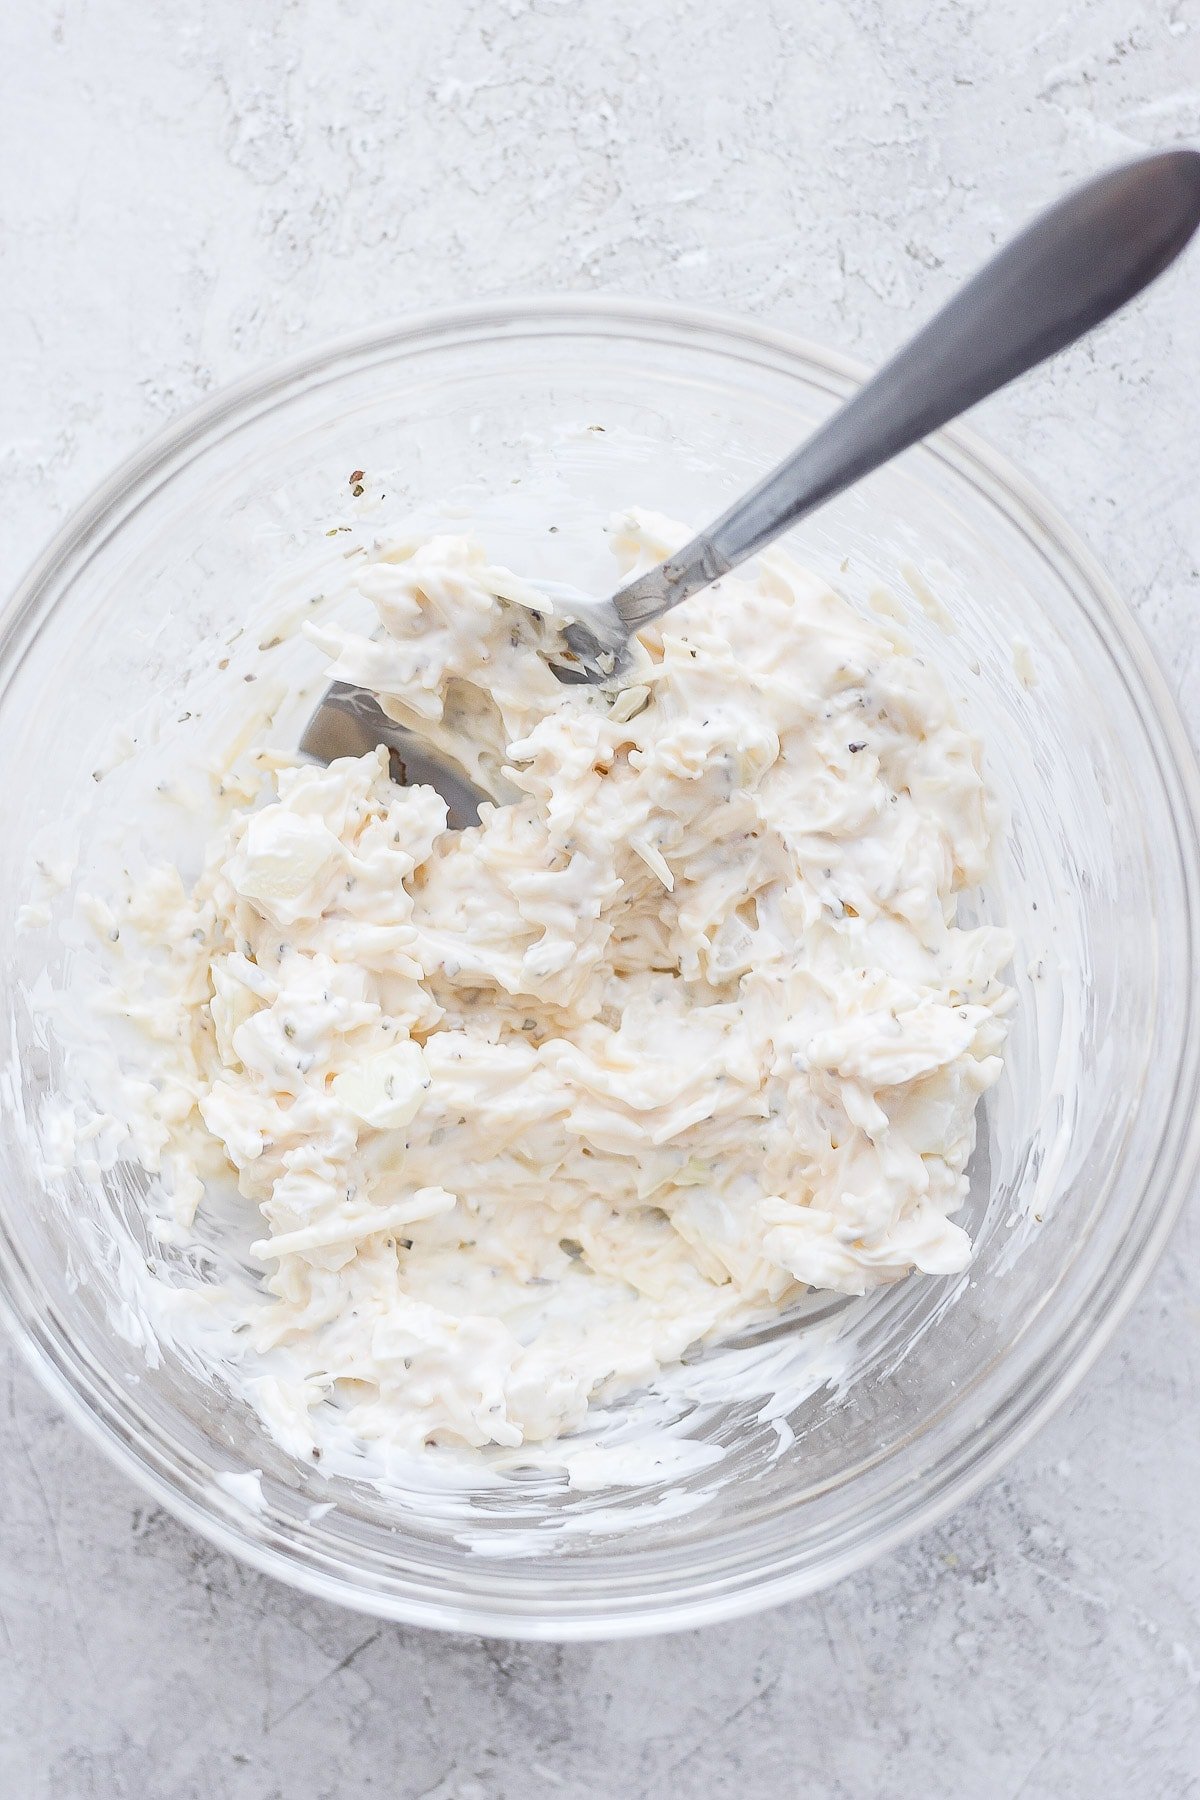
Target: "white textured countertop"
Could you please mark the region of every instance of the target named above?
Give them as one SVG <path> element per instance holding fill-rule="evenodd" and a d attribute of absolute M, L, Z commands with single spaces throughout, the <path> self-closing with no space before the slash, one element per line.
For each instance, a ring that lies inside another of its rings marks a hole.
<path fill-rule="evenodd" d="M 1075 177 L 1142 148 L 1200 139 L 1199 0 L 597 0 L 6 0 L 0 12 L 0 578 L 7 589 L 50 531 L 118 457 L 198 398 L 263 361 L 403 310 L 510 291 L 592 289 L 667 296 L 748 312 L 873 359 L 897 342 L 997 238 Z M 1194 1205 L 1143 1299 L 1075 1400 L 986 1492 L 925 1538 L 817 1600 L 698 1635 L 626 1645 L 545 1649 L 437 1638 L 328 1609 L 246 1571 L 146 1504 L 60 1417 L 5 1347 L 0 1528 L 0 1793 L 29 1800 L 298 1800 L 374 1794 L 438 1800 L 605 1796 L 932 1800 L 1200 1794 L 1200 1213 Z M 1130 597 L 1200 727 L 1200 251 L 1128 316 L 989 408 L 978 424 L 1058 499 Z"/>

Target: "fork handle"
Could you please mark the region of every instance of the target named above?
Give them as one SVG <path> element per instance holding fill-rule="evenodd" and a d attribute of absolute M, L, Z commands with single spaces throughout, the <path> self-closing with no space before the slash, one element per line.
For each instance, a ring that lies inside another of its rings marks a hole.
<path fill-rule="evenodd" d="M 684 548 L 615 594 L 615 606 L 631 633 L 751 556 L 820 505 L 967 409 L 1076 340 L 1136 295 L 1174 260 L 1200 224 L 1200 152 L 1184 149 L 1151 155 L 1096 177 L 1047 210 L 982 268 L 952 300 L 805 443 Z"/>

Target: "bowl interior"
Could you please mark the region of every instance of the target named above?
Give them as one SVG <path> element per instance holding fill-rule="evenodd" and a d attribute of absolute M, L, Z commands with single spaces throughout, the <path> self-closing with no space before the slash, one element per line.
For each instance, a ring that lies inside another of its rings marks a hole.
<path fill-rule="evenodd" d="M 0 755 L 10 774 L 1 887 L 7 1013 L 0 1159 L 0 1272 L 6 1307 L 37 1364 L 75 1412 L 172 1507 L 233 1549 L 298 1582 L 375 1611 L 452 1626 L 570 1636 L 686 1623 L 822 1584 L 911 1529 L 980 1476 L 1075 1373 L 1149 1265 L 1194 1158 L 1196 1047 L 1188 998 L 1196 888 L 1194 768 L 1137 633 L 1083 552 L 1022 485 L 964 439 L 945 435 L 875 476 L 792 534 L 788 548 L 863 606 L 885 588 L 984 740 L 987 776 L 1009 819 L 978 914 L 1015 932 L 1017 995 L 1005 1076 L 982 1113 L 967 1218 L 978 1252 L 966 1276 L 913 1279 L 860 1303 L 817 1300 L 803 1315 L 668 1374 L 654 1405 L 664 1464 L 652 1483 L 581 1490 L 550 1470 L 499 1480 L 396 1478 L 388 1488 L 299 1468 L 268 1439 L 242 1395 L 212 1382 L 142 1303 L 140 1172 L 127 1164 L 65 1173 L 53 1156 L 55 1122 L 80 1081 L 72 1027 L 49 1001 L 86 981 L 91 953 L 71 914 L 75 892 L 120 876 L 133 840 L 196 865 L 195 824 L 156 791 L 210 748 L 216 719 L 232 724 L 251 696 L 292 744 L 324 681 L 319 652 L 275 626 L 321 604 L 321 577 L 382 519 L 479 533 L 494 557 L 526 572 L 603 588 L 611 578 L 602 525 L 632 502 L 699 525 L 801 438 L 852 384 L 838 360 L 762 333 L 657 310 L 582 304 L 478 311 L 361 340 L 219 399 L 125 471 L 66 530 L 11 608 L 0 652 Z M 180 1258 L 179 1279 L 208 1278 L 238 1251 L 213 1223 L 207 1260 Z M 610 1442 L 645 1431 L 645 1403 L 613 1408 L 603 1423 Z M 387 499 L 364 517 L 348 494 L 352 469 L 379 478 Z M 66 855 L 75 863 L 63 893 L 48 896 L 33 865 Z M 33 897 L 52 922 L 17 931 L 18 909 Z"/>

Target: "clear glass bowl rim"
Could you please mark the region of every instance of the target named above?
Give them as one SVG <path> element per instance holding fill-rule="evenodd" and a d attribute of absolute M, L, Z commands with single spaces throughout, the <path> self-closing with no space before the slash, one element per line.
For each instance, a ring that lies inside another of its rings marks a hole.
<path fill-rule="evenodd" d="M 68 1418 L 150 1497 L 222 1550 L 314 1596 L 397 1621 L 495 1636 L 577 1640 L 644 1635 L 728 1619 L 817 1591 L 927 1529 L 996 1474 L 1072 1392 L 1125 1318 L 1159 1257 L 1200 1167 L 1200 1015 L 1191 1007 L 1174 1076 L 1171 1139 L 1151 1170 L 1120 1249 L 1065 1319 L 1046 1308 L 1000 1362 L 1005 1379 L 978 1382 L 972 1414 L 956 1420 L 953 1444 L 915 1479 L 894 1485 L 877 1516 L 856 1519 L 821 1554 L 798 1568 L 740 1570 L 732 1580 L 610 1611 L 588 1597 L 574 1609 L 539 1613 L 527 1592 L 496 1603 L 496 1563 L 486 1570 L 489 1600 L 435 1601 L 330 1573 L 285 1547 L 187 1486 L 165 1450 L 145 1442 L 49 1323 L 24 1299 L 21 1260 L 0 1230 L 0 1317 L 37 1378 Z M 40 630 L 101 543 L 150 497 L 161 481 L 222 434 L 355 364 L 442 343 L 496 340 L 534 330 L 699 344 L 728 356 L 746 355 L 804 375 L 837 397 L 865 379 L 865 366 L 801 337 L 734 316 L 669 303 L 591 295 L 515 297 L 424 312 L 333 339 L 223 388 L 136 450 L 76 509 L 32 565 L 0 614 L 0 694 L 30 629 Z M 1172 817 L 1187 912 L 1180 967 L 1191 977 L 1200 927 L 1200 769 L 1175 699 L 1134 617 L 1079 537 L 1025 476 L 968 429 L 955 425 L 939 431 L 922 447 L 971 483 L 1040 549 L 1101 635 L 1138 711 Z M 58 598 L 38 617 L 40 603 L 57 584 Z"/>

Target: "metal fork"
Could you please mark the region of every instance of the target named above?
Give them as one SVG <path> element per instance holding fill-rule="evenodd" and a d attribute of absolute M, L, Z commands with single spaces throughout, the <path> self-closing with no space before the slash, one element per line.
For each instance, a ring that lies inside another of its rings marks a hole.
<path fill-rule="evenodd" d="M 1132 298 L 1175 259 L 1200 224 L 1200 152 L 1186 149 L 1155 154 L 1109 171 L 1083 185 L 1044 213 L 985 265 L 927 325 L 798 449 L 686 546 L 603 601 L 557 586 L 553 596 L 556 614 L 567 615 L 561 654 L 551 653 L 552 665 L 563 681 L 618 682 L 630 636 L 753 555 L 825 502 L 972 406 L 1091 330 Z M 412 779 L 421 753 L 433 783 L 450 799 L 445 766 L 371 705 L 348 708 L 349 691 L 338 683 L 326 696 L 303 737 L 301 748 L 326 759 L 343 724 L 326 715 L 353 713 L 365 734 L 398 750 Z M 464 798 L 480 798 L 455 772 L 456 805 L 465 818 Z"/>

